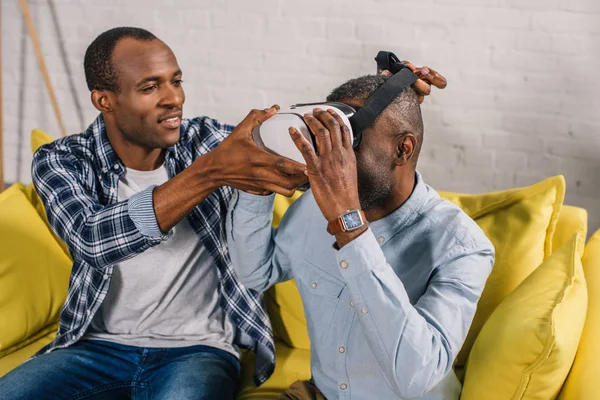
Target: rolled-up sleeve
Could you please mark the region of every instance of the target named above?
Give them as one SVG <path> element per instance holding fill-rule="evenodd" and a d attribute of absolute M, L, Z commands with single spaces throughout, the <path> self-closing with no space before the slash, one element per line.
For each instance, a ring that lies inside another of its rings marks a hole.
<path fill-rule="evenodd" d="M 87 183 L 85 173 L 78 159 L 66 149 L 57 148 L 49 149 L 43 146 L 35 153 L 32 168 L 33 183 L 44 205 L 49 223 L 60 238 L 66 243 L 73 258 L 83 260 L 95 268 L 105 268 L 132 257 L 169 238 L 173 232 L 164 233 L 152 229 L 150 219 L 155 219 L 151 191 L 140 192 L 133 201 L 134 205 L 133 214 L 130 210 L 131 201 L 124 201 L 107 205 L 101 204 Z"/>

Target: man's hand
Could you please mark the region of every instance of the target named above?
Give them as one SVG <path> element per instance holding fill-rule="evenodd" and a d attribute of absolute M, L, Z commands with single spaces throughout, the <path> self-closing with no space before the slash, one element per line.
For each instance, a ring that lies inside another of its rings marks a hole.
<path fill-rule="evenodd" d="M 219 187 L 228 186 L 258 194 L 265 194 L 269 192 L 276 192 L 289 197 L 293 195 L 296 187 L 307 182 L 306 167 L 299 163 L 267 153 L 256 146 L 252 138 L 252 129 L 276 113 L 278 106 L 274 106 L 267 110 L 253 110 L 217 148 L 199 157 L 187 168 L 168 181 L 153 190 L 153 204 L 157 222 L 162 232 L 168 232 L 197 206 Z"/>
<path fill-rule="evenodd" d="M 258 148 L 252 138 L 252 130 L 262 122 L 274 115 L 279 108 L 277 104 L 266 110 L 252 110 L 247 116 L 216 149 L 209 153 L 214 157 L 213 162 L 218 165 L 215 181 L 218 186 L 226 185 L 255 194 L 266 194 L 275 192 L 291 198 L 297 187 L 307 182 L 306 169 L 304 165 L 288 159 L 268 153 Z"/>
<path fill-rule="evenodd" d="M 412 85 L 418 94 L 418 100 L 420 104 L 424 101 L 424 97 L 430 94 L 432 85 L 439 89 L 443 89 L 447 86 L 447 82 L 444 76 L 443 76 L 431 68 L 426 66 L 422 67 L 417 67 L 408 61 L 402 61 L 411 71 L 417 75 L 419 79 Z M 381 74 L 387 75 L 391 75 L 391 71 L 384 70 Z"/>
<path fill-rule="evenodd" d="M 306 161 L 308 178 L 310 183 L 312 192 L 321 211 L 327 221 L 333 221 L 346 211 L 360 208 L 358 189 L 356 159 L 351 143 L 350 130 L 343 122 L 340 116 L 332 110 L 324 111 L 316 107 L 311 115 L 306 113 L 303 118 L 315 136 L 318 152 L 318 156 L 308 141 L 293 127 L 289 128 L 290 135 Z M 364 231 L 364 228 L 356 231 L 336 235 L 337 245 L 341 247 Z"/>

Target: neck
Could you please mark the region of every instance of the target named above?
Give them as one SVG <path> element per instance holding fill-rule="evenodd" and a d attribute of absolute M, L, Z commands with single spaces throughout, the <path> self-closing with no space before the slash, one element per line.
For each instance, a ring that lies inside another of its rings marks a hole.
<path fill-rule="evenodd" d="M 109 142 L 120 159 L 127 168 L 143 171 L 148 171 L 157 169 L 164 163 L 165 149 L 157 148 L 149 148 L 133 142 L 127 139 L 123 133 L 116 127 L 106 124 L 106 131 Z"/>
<path fill-rule="evenodd" d="M 381 219 L 395 211 L 405 203 L 411 195 L 416 184 L 416 178 L 415 171 L 410 171 L 397 180 L 396 188 L 387 199 L 383 202 L 383 206 L 370 209 L 364 211 L 367 221 L 372 222 Z"/>

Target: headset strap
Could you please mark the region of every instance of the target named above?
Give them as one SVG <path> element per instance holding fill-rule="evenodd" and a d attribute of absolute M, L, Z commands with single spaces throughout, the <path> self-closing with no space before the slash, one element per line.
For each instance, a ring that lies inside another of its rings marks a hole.
<path fill-rule="evenodd" d="M 414 73 L 407 68 L 403 68 L 389 78 L 369 97 L 364 106 L 359 109 L 350 119 L 353 131 L 362 135 L 362 132 L 371 126 L 377 118 L 403 91 L 407 87 L 413 84 L 418 78 Z"/>

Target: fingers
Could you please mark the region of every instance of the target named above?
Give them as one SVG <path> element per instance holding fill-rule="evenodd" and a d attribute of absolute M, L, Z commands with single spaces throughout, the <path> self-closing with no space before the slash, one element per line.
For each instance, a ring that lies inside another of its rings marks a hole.
<path fill-rule="evenodd" d="M 326 154 L 330 152 L 332 147 L 331 139 L 329 130 L 313 115 L 309 114 L 305 114 L 304 119 L 308 127 L 315 137 L 316 142 L 317 146 L 317 151 L 321 154 Z"/>
<path fill-rule="evenodd" d="M 443 89 L 447 86 L 447 82 L 445 78 L 440 74 L 436 71 L 429 67 L 425 66 L 420 68 L 418 74 L 419 78 L 426 81 L 439 89 Z"/>
<path fill-rule="evenodd" d="M 316 166 L 318 163 L 318 158 L 312 146 L 300 132 L 294 127 L 290 127 L 289 130 L 290 135 L 296 146 L 301 153 L 307 164 L 307 166 L 312 167 Z"/>
<path fill-rule="evenodd" d="M 305 165 L 277 156 L 266 153 L 258 157 L 260 161 L 245 172 L 228 182 L 229 185 L 253 194 L 269 194 L 266 192 L 275 192 L 290 197 L 297 187 L 307 182 L 308 178 Z"/>
<path fill-rule="evenodd" d="M 408 67 L 412 72 L 416 74 L 418 69 L 415 65 L 410 62 L 406 60 L 402 61 L 402 63 Z"/>
<path fill-rule="evenodd" d="M 446 78 L 430 67 L 426 66 L 419 68 L 413 64 L 408 61 L 402 61 L 411 71 L 417 75 L 419 79 L 413 86 L 417 92 L 421 95 L 426 96 L 430 94 L 431 90 L 431 85 L 435 86 L 436 88 L 443 89 L 447 86 L 447 82 Z"/>
<path fill-rule="evenodd" d="M 341 131 L 340 138 L 341 136 L 341 144 L 344 148 L 348 149 L 352 148 L 351 135 L 349 127 L 345 124 L 340 115 L 332 110 L 328 110 L 335 120 L 336 120 Z"/>
<path fill-rule="evenodd" d="M 431 88 L 430 84 L 426 82 L 421 79 L 417 79 L 417 81 L 412 85 L 415 90 L 417 91 L 418 95 L 425 96 L 429 95 L 431 92 Z"/>
<path fill-rule="evenodd" d="M 247 123 L 253 128 L 257 126 L 261 123 L 273 116 L 281 108 L 276 104 L 271 107 L 267 109 L 261 110 L 254 109 L 250 111 L 250 112 L 244 120 L 243 123 Z"/>
<path fill-rule="evenodd" d="M 268 155 L 273 157 L 274 159 L 275 170 L 284 175 L 289 177 L 294 176 L 305 176 L 306 172 L 306 165 L 297 162 L 286 158 L 268 154 Z"/>
<path fill-rule="evenodd" d="M 261 195 L 266 195 L 274 193 L 277 193 L 287 197 L 290 197 L 294 195 L 296 189 L 294 188 L 290 189 L 286 187 L 282 187 L 272 183 L 268 182 L 257 182 L 252 185 L 248 185 L 247 181 L 237 181 L 233 180 L 229 185 L 235 188 L 252 194 Z"/>
<path fill-rule="evenodd" d="M 338 114 L 333 110 L 329 108 L 327 111 L 317 108 L 313 110 L 313 115 L 326 127 L 329 132 L 329 137 L 330 135 L 332 149 L 338 148 L 342 146 L 341 128 L 344 124 L 342 121 L 335 118 Z"/>
<path fill-rule="evenodd" d="M 272 192 L 276 192 L 287 196 L 293 194 L 297 187 L 308 182 L 308 175 L 304 174 L 292 176 L 285 176 L 271 168 L 254 168 L 250 174 L 239 175 L 228 181 L 228 185 L 254 194 L 262 194 L 267 191 Z"/>

